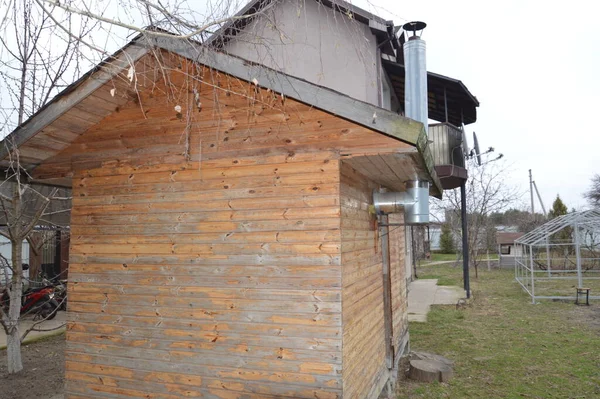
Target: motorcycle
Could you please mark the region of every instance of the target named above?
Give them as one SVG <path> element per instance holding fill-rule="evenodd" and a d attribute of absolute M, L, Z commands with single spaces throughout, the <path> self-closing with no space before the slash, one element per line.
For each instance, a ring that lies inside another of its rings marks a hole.
<path fill-rule="evenodd" d="M 50 320 L 56 316 L 59 306 L 58 302 L 54 298 L 55 296 L 54 287 L 49 286 L 39 288 L 29 289 L 24 292 L 22 296 L 20 313 L 21 315 L 32 314 L 43 319 Z M 8 313 L 10 302 L 8 290 L 5 290 L 0 298 L 0 303 L 5 313 Z"/>
<path fill-rule="evenodd" d="M 54 288 L 55 297 L 53 298 L 59 305 L 59 309 L 66 311 L 67 309 L 67 279 L 58 280 L 53 284 Z"/>

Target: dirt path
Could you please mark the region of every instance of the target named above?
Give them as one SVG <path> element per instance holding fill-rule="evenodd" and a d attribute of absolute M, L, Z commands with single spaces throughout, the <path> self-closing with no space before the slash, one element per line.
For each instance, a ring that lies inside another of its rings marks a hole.
<path fill-rule="evenodd" d="M 6 350 L 0 350 L 0 397 L 4 399 L 49 399 L 60 398 L 64 389 L 64 361 L 65 339 L 64 334 L 25 346 L 22 348 L 24 370 L 16 375 L 7 375 Z"/>

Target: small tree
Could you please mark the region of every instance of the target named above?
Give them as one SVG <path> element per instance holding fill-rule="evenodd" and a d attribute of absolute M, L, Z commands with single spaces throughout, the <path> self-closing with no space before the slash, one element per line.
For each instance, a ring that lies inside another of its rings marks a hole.
<path fill-rule="evenodd" d="M 584 195 L 584 196 L 592 207 L 600 207 L 600 174 L 597 174 L 592 177 L 591 182 L 591 186 L 589 190 Z"/>
<path fill-rule="evenodd" d="M 566 205 L 564 204 L 559 195 L 558 194 L 552 205 L 552 207 L 548 213 L 549 219 L 553 219 L 559 216 L 565 215 L 568 213 L 568 209 Z"/>
<path fill-rule="evenodd" d="M 452 234 L 452 230 L 449 223 L 444 223 L 441 228 L 440 243 L 440 248 L 442 253 L 447 254 L 456 254 L 456 249 L 453 235 Z"/>
<path fill-rule="evenodd" d="M 549 219 L 553 219 L 568 214 L 568 209 L 561 199 L 558 194 L 552 205 L 552 207 L 548 213 Z M 572 228 L 567 227 L 553 235 L 553 238 L 562 242 L 570 242 L 572 239 Z M 564 249 L 565 251 L 565 255 L 570 252 L 570 248 L 567 245 Z"/>
<path fill-rule="evenodd" d="M 501 162 L 489 161 L 479 166 L 472 159 L 469 163 L 469 178 L 466 184 L 467 220 L 468 228 L 467 233 L 470 264 L 475 270 L 475 277 L 478 277 L 479 254 L 487 249 L 490 243 L 495 237 L 495 231 L 490 215 L 502 212 L 514 205 L 521 195 L 517 190 L 506 183 L 507 167 Z M 432 206 L 434 210 L 437 209 L 437 214 L 444 214 L 446 221 L 450 226 L 455 237 L 462 237 L 461 220 L 461 198 L 459 188 L 444 193 L 444 200 L 440 202 L 434 202 Z"/>
<path fill-rule="evenodd" d="M 0 324 L 3 328 L 7 337 L 7 356 L 9 373 L 15 373 L 22 370 L 21 349 L 21 342 L 31 329 L 22 334 L 19 328 L 24 283 L 22 251 L 24 241 L 29 240 L 36 226 L 47 223 L 52 216 L 62 212 L 68 212 L 68 206 L 55 205 L 57 201 L 62 202 L 71 200 L 70 198 L 58 197 L 60 190 L 56 188 L 42 187 L 24 183 L 21 179 L 20 173 L 25 172 L 18 168 L 15 173 L 6 180 L 0 184 L 0 222 L 4 226 L 0 233 L 9 239 L 11 244 L 11 259 L 10 263 L 3 262 L 5 267 L 10 268 L 11 275 L 10 279 L 6 279 L 4 289 L 9 295 L 8 311 L 0 306 Z"/>
<path fill-rule="evenodd" d="M 85 40 L 95 23 L 82 16 L 74 24 L 69 14 L 53 16 L 39 9 L 39 2 L 35 0 L 8 0 L 0 2 L 0 84 L 0 132 L 4 136 L 45 105 L 60 90 L 78 75 L 82 60 L 81 42 Z M 10 264 L 5 262 L 4 267 L 10 269 L 11 276 L 4 289 L 9 293 L 10 303 L 7 313 L 0 309 L 0 322 L 7 336 L 8 373 L 16 373 L 22 369 L 20 346 L 23 337 L 18 327 L 23 289 L 22 246 L 24 240 L 28 240 L 35 228 L 44 223 L 59 190 L 30 185 L 27 171 L 21 167 L 19 152 L 14 144 L 5 141 L 9 156 L 3 169 L 5 173 L 0 180 L 0 233 L 9 239 L 12 247 Z M 68 33 L 64 31 L 65 25 L 72 30 Z"/>

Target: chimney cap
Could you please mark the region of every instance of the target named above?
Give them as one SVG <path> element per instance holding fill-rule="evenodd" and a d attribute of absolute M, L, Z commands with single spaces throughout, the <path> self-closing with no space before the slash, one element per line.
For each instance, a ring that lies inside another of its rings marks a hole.
<path fill-rule="evenodd" d="M 417 31 L 421 31 L 428 25 L 424 22 L 420 21 L 413 21 L 407 23 L 402 26 L 403 30 L 408 32 L 412 31 L 413 33 L 413 37 L 417 37 Z"/>

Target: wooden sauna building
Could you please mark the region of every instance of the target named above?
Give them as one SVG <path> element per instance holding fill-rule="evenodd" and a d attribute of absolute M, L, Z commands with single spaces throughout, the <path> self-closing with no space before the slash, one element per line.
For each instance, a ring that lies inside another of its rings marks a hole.
<path fill-rule="evenodd" d="M 403 215 L 391 215 L 382 235 L 372 204 L 374 191 L 404 191 L 404 181 L 417 179 L 430 181 L 432 195 L 440 195 L 440 185 L 431 162 L 423 125 L 394 113 L 314 84 L 229 55 L 165 37 L 150 39 L 140 36 L 72 85 L 10 135 L 6 142 L 14 142 L 22 164 L 38 182 L 72 188 L 68 326 L 66 354 L 66 397 L 71 399 L 96 398 L 376 398 L 394 373 L 398 359 L 408 345 Z M 382 243 L 389 246 L 389 270 L 384 270 Z M 2 160 L 9 155 L 3 144 Z"/>

